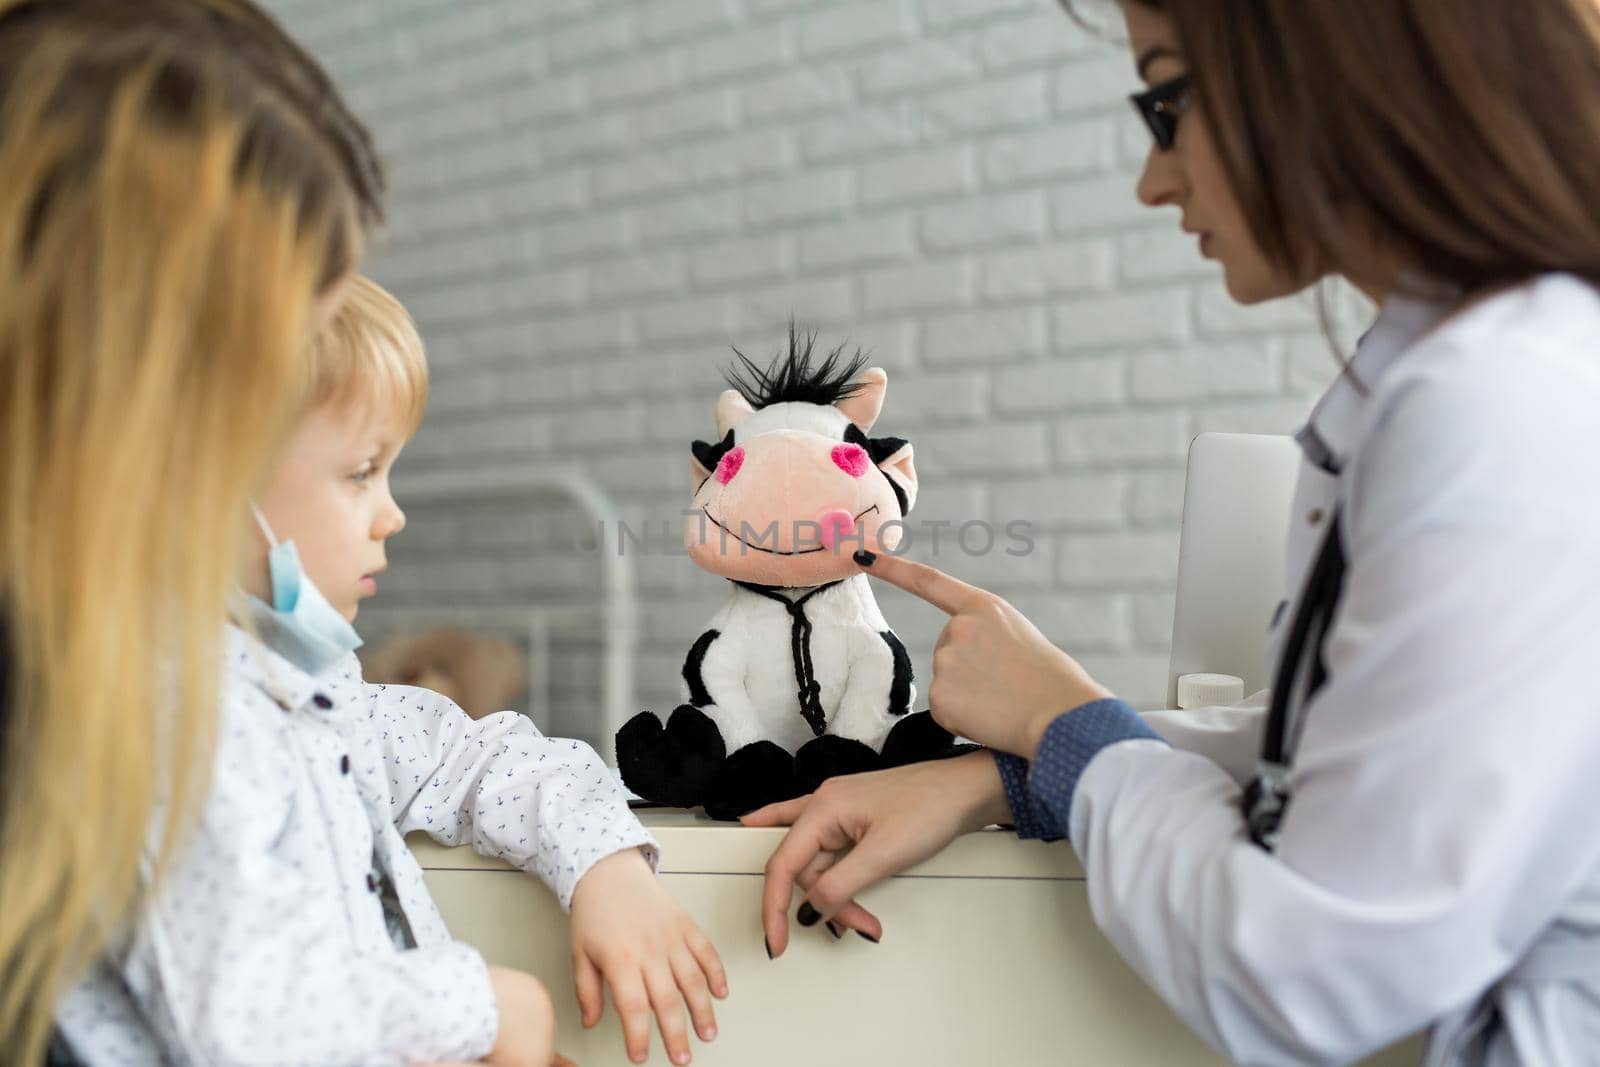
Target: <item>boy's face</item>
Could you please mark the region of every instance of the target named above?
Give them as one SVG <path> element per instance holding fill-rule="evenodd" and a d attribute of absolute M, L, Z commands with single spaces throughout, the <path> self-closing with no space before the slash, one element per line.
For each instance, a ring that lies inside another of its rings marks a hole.
<path fill-rule="evenodd" d="M 324 406 L 307 415 L 293 434 L 258 504 L 279 541 L 293 540 L 305 571 L 334 608 L 350 621 L 355 620 L 361 600 L 376 593 L 375 576 L 386 567 L 385 541 L 403 528 L 406 519 L 391 495 L 388 475 L 405 441 L 398 427 L 347 406 Z M 257 596 L 270 589 L 266 563 L 267 545 L 258 537 L 259 556 L 246 583 Z"/>

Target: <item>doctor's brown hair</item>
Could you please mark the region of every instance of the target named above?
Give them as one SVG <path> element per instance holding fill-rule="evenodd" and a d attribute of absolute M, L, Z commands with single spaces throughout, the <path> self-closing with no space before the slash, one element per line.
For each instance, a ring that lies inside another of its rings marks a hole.
<path fill-rule="evenodd" d="M 355 267 L 366 226 L 377 218 L 383 179 L 369 141 L 315 63 L 247 0 L 0 0 L 0 512 L 0 627 L 8 644 L 0 786 L 0 1061 L 30 1065 L 42 1058 L 56 1001 L 84 972 L 170 855 L 207 784 L 218 703 L 217 674 L 228 590 L 236 584 L 249 496 L 262 477 L 307 386 L 307 353 L 319 302 Z M 157 863 L 141 869 L 152 838 Z"/>
<path fill-rule="evenodd" d="M 1122 0 L 1171 18 L 1201 108 L 1256 243 L 1277 270 L 1308 282 L 1329 272 L 1382 285 L 1370 252 L 1375 241 L 1387 259 L 1472 294 L 1554 271 L 1568 271 L 1600 285 L 1600 3 L 1590 0 L 1145 0 Z"/>

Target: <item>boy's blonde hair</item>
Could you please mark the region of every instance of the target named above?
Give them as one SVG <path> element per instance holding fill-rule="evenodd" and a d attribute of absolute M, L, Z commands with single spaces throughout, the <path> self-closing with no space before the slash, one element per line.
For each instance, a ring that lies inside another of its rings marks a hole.
<path fill-rule="evenodd" d="M 331 405 L 352 408 L 365 415 L 399 423 L 408 439 L 417 429 L 425 412 L 429 391 L 429 376 L 422 341 L 411 316 L 393 295 L 364 275 L 353 275 L 348 282 L 342 305 L 313 340 L 309 390 L 305 402 L 306 412 Z"/>

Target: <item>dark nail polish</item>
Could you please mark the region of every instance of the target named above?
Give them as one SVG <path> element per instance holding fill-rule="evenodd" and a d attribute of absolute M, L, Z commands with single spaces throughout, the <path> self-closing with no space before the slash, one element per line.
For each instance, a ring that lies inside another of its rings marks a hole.
<path fill-rule="evenodd" d="M 863 567 L 869 567 L 873 565 L 877 558 L 876 554 L 864 549 L 854 552 L 852 558 L 859 565 Z"/>
<path fill-rule="evenodd" d="M 842 930 L 830 920 L 825 925 L 834 938 L 838 939 L 842 938 Z"/>
<path fill-rule="evenodd" d="M 820 913 L 807 901 L 801 905 L 796 914 L 796 920 L 802 927 L 810 927 L 816 924 L 820 918 Z"/>
<path fill-rule="evenodd" d="M 770 942 L 770 939 L 764 936 L 764 943 L 769 960 L 775 959 Z"/>
<path fill-rule="evenodd" d="M 859 930 L 855 932 L 862 938 L 874 944 L 879 944 L 879 938 L 873 937 Z"/>

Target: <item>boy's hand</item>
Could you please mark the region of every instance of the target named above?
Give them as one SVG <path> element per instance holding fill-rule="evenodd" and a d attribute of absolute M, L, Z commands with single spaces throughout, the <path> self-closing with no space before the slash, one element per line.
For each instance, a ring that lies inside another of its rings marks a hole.
<path fill-rule="evenodd" d="M 609 987 L 622 1024 L 628 1056 L 637 1064 L 646 1058 L 649 1041 L 649 1014 L 654 1011 L 666 1050 L 674 1065 L 691 1062 L 681 1000 L 687 1003 L 699 1039 L 710 1042 L 717 1034 L 711 996 L 725 998 L 728 994 L 725 971 L 716 949 L 659 882 L 638 849 L 629 849 L 599 861 L 579 880 L 571 906 L 572 951 L 576 990 L 584 1027 L 596 1025 L 603 1011 L 602 977 Z"/>
<path fill-rule="evenodd" d="M 531 974 L 500 966 L 489 966 L 489 977 L 496 1001 L 499 1021 L 495 1044 L 482 1062 L 497 1067 L 548 1067 L 554 1062 L 565 1062 L 554 1055 L 555 1016 L 551 997 L 541 982 Z"/>
<path fill-rule="evenodd" d="M 420 1067 L 478 1067 L 488 1061 L 479 1060 L 469 1062 L 440 1062 L 424 1065 Z M 576 1063 L 557 1052 L 553 1054 L 549 1067 L 577 1067 Z"/>
<path fill-rule="evenodd" d="M 453 1062 L 435 1062 L 418 1067 L 474 1067 L 487 1064 L 496 1067 L 577 1067 L 573 1062 L 552 1049 L 555 1027 L 554 1009 L 549 993 L 538 979 L 529 974 L 502 966 L 490 965 L 488 971 L 499 1019 L 494 1046 L 485 1058 L 469 1063 Z"/>
<path fill-rule="evenodd" d="M 469 1062 L 440 1062 L 424 1065 L 420 1067 L 479 1067 L 487 1061 L 479 1060 Z M 553 1056 L 549 1067 L 577 1067 L 576 1063 L 557 1052 Z"/>

